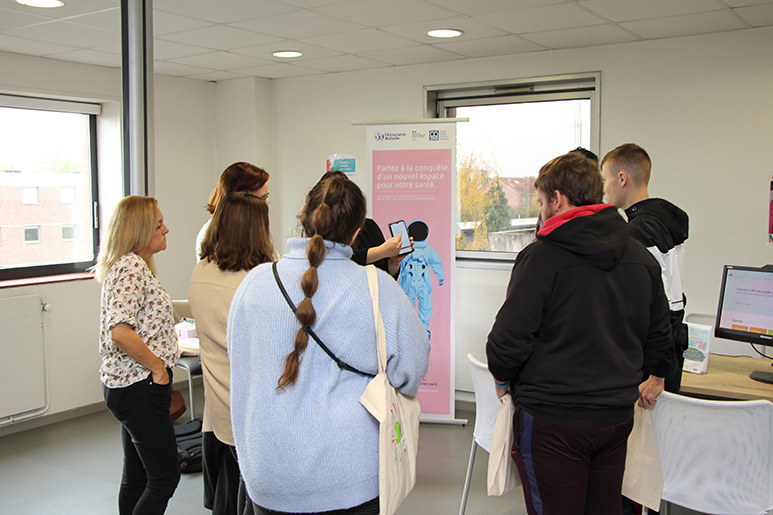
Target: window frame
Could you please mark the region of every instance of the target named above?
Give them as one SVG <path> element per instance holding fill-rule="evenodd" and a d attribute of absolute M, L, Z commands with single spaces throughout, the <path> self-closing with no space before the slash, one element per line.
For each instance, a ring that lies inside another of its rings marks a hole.
<path fill-rule="evenodd" d="M 591 103 L 590 150 L 599 154 L 600 126 L 600 100 L 601 72 L 582 73 L 458 84 L 429 86 L 425 87 L 427 116 L 435 118 L 446 118 L 449 108 L 459 107 L 524 103 L 567 100 L 588 99 Z M 497 267 L 497 263 L 511 264 L 519 252 L 454 250 L 457 264 L 467 264 L 474 267 Z"/>
<path fill-rule="evenodd" d="M 41 229 L 41 225 L 37 224 L 33 225 L 24 225 L 24 244 L 39 244 L 41 241 L 40 233 Z M 37 239 L 33 240 L 27 240 L 27 231 L 32 229 L 36 230 L 37 234 Z"/>
<path fill-rule="evenodd" d="M 99 247 L 99 196 L 98 173 L 97 131 L 98 117 L 101 113 L 101 104 L 42 98 L 0 94 L 0 107 L 7 107 L 43 111 L 66 112 L 87 115 L 89 120 L 90 152 L 91 218 L 92 245 L 93 259 L 88 261 L 35 265 L 6 268 L 0 268 L 0 281 L 43 277 L 86 272 L 88 268 L 95 265 Z M 31 244 L 41 242 L 28 242 L 24 242 Z"/>

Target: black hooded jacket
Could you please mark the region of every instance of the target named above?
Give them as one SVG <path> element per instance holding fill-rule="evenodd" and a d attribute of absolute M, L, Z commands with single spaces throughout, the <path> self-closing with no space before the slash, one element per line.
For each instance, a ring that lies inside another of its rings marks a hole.
<path fill-rule="evenodd" d="M 634 404 L 638 398 L 638 385 L 647 372 L 663 378 L 669 364 L 667 356 L 671 343 L 668 307 L 657 262 L 644 247 L 629 236 L 626 223 L 613 206 L 601 204 L 579 207 L 547 220 L 536 241 L 519 253 L 513 268 L 505 302 L 498 313 L 487 343 L 489 371 L 500 381 L 510 380 L 515 403 L 533 415 L 548 422 L 575 427 L 599 427 L 626 421 L 632 417 Z"/>

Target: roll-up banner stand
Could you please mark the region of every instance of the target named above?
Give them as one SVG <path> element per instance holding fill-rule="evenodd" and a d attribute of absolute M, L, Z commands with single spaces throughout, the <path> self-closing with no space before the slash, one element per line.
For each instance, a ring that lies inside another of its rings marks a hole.
<path fill-rule="evenodd" d="M 422 406 L 422 422 L 452 423 L 463 424 L 468 421 L 455 419 L 455 365 L 454 324 L 456 175 L 456 123 L 468 119 L 432 119 L 426 120 L 383 122 L 355 122 L 355 125 L 365 125 L 367 130 L 367 168 L 370 172 L 371 194 L 369 199 L 372 215 L 386 237 L 390 236 L 389 223 L 404 220 L 414 241 L 414 251 L 406 256 L 401 263 L 398 282 L 415 307 L 418 315 L 429 335 L 431 346 L 429 371 L 423 379 L 417 396 Z"/>

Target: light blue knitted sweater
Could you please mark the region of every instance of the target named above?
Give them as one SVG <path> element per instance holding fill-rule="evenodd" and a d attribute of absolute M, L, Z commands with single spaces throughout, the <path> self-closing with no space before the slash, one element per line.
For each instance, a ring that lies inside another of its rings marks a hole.
<path fill-rule="evenodd" d="M 227 335 L 231 367 L 231 407 L 233 431 L 241 471 L 251 498 L 258 505 L 268 509 L 293 513 L 328 511 L 356 506 L 378 496 L 378 423 L 358 401 L 370 378 L 341 369 L 311 338 L 302 356 L 297 382 L 282 392 L 275 389 L 300 325 L 275 283 L 270 264 L 263 264 L 252 270 L 237 289 L 230 310 Z M 361 371 L 373 374 L 377 372 L 376 340 L 372 307 L 365 269 L 350 260 L 352 252 L 350 247 L 326 241 L 327 255 L 318 268 L 319 287 L 312 299 L 318 317 L 312 329 L 338 358 Z M 415 395 L 428 367 L 429 341 L 413 306 L 395 281 L 387 274 L 379 271 L 379 302 L 388 340 L 387 373 L 391 383 L 405 394 Z M 279 275 L 296 307 L 304 297 L 300 287 L 301 276 L 309 267 L 306 252 L 307 238 L 293 238 L 288 241 L 290 251 L 278 264 Z"/>

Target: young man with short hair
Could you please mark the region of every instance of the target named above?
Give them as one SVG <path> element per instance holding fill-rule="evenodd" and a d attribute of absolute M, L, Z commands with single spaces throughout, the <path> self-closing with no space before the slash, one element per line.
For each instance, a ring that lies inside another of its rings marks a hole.
<path fill-rule="evenodd" d="M 533 242 L 517 255 L 505 299 L 486 343 L 489 368 L 497 383 L 498 395 L 512 391 L 516 406 L 514 456 L 522 481 L 528 513 L 545 515 L 588 514 L 620 515 L 620 500 L 627 439 L 633 424 L 633 408 L 638 399 L 642 406 L 653 406 L 663 387 L 663 377 L 669 365 L 666 356 L 671 346 L 669 311 L 657 263 L 641 244 L 629 237 L 625 222 L 612 205 L 601 204 L 603 187 L 596 162 L 573 151 L 546 164 L 540 171 L 536 183 L 544 225 Z"/>
<path fill-rule="evenodd" d="M 683 322 L 686 299 L 683 290 L 682 270 L 683 262 L 683 244 L 688 239 L 689 219 L 685 212 L 673 204 L 661 198 L 650 198 L 648 188 L 651 170 L 651 160 L 644 148 L 632 143 L 628 143 L 619 146 L 606 154 L 601 163 L 602 179 L 604 183 L 604 194 L 608 202 L 625 211 L 631 236 L 642 243 L 652 254 L 661 266 L 664 288 L 670 304 L 673 345 L 671 362 L 672 368 L 666 377 L 665 390 L 678 393 L 680 388 L 683 362 L 683 353 L 687 346 L 687 329 Z"/>

